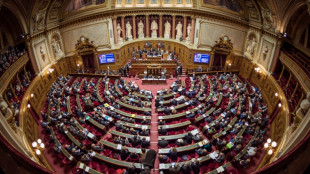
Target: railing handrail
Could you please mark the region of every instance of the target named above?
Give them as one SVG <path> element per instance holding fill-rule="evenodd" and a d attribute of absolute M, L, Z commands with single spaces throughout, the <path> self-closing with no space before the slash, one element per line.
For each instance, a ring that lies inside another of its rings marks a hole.
<path fill-rule="evenodd" d="M 11 65 L 10 66 L 4 73 L 0 78 L 0 94 L 2 94 L 5 90 L 9 84 L 11 80 L 20 69 L 25 65 L 26 65 L 29 59 L 28 54 L 25 54 L 19 58 Z"/>

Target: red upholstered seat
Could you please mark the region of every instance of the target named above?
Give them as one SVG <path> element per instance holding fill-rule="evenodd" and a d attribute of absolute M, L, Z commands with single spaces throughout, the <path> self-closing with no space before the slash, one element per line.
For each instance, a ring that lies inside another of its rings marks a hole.
<path fill-rule="evenodd" d="M 108 167 L 104 164 L 101 164 L 99 170 L 101 173 L 106 172 L 108 171 Z"/>
<path fill-rule="evenodd" d="M 111 155 L 112 151 L 108 149 L 105 149 L 104 151 L 104 155 L 107 156 Z"/>
<path fill-rule="evenodd" d="M 66 165 L 67 164 L 71 163 L 71 161 L 67 158 L 63 158 L 62 163 Z"/>
<path fill-rule="evenodd" d="M 108 169 L 108 174 L 117 174 L 115 169 L 111 168 Z"/>

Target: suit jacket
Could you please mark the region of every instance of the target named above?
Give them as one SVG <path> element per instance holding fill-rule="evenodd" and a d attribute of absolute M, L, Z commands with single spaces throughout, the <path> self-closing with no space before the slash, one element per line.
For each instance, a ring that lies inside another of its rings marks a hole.
<path fill-rule="evenodd" d="M 159 147 L 164 148 L 168 146 L 168 144 L 169 144 L 167 140 L 161 140 L 158 142 L 158 146 L 161 146 Z"/>

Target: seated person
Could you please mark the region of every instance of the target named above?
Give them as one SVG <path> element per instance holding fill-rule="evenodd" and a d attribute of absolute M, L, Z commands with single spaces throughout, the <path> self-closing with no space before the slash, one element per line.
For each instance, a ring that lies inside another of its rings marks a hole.
<path fill-rule="evenodd" d="M 176 142 L 176 144 L 178 147 L 186 145 L 185 144 L 185 143 L 183 139 L 178 139 Z"/>
<path fill-rule="evenodd" d="M 171 160 L 177 160 L 178 156 L 177 155 L 178 153 L 176 148 L 174 146 L 169 152 L 169 156 Z"/>
<path fill-rule="evenodd" d="M 159 130 L 158 131 L 159 134 L 162 135 L 166 135 L 167 133 L 167 129 L 166 129 L 161 126 Z"/>
<path fill-rule="evenodd" d="M 134 151 L 132 151 L 130 155 L 130 158 L 132 159 L 136 159 L 140 156 Z"/>
<path fill-rule="evenodd" d="M 162 155 L 162 154 L 158 156 L 159 160 L 160 163 L 164 163 L 167 162 L 168 158 L 167 155 Z"/>
<path fill-rule="evenodd" d="M 166 148 L 168 145 L 169 144 L 168 141 L 163 138 L 158 142 L 158 146 L 162 148 Z"/>

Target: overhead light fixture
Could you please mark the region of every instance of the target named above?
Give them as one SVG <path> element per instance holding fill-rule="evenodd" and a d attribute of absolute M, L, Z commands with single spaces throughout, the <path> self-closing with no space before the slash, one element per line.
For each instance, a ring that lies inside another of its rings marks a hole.
<path fill-rule="evenodd" d="M 32 92 L 30 95 L 31 99 L 34 95 Z"/>
<path fill-rule="evenodd" d="M 41 154 L 41 150 L 42 152 L 45 148 L 45 144 L 41 141 L 43 140 L 39 139 L 38 140 L 33 142 L 32 144 L 32 148 L 33 147 L 36 154 L 36 155 L 40 155 Z"/>
<path fill-rule="evenodd" d="M 277 146 L 277 142 L 273 141 L 269 138 L 268 138 L 266 143 L 264 145 L 265 150 L 266 149 L 268 154 L 271 155 L 273 154 L 274 150 L 274 148 L 278 147 Z"/>
<path fill-rule="evenodd" d="M 275 93 L 275 96 L 278 97 L 278 93 Z"/>
<path fill-rule="evenodd" d="M 282 106 L 281 102 L 280 104 L 279 102 L 278 107 L 281 108 Z"/>
<path fill-rule="evenodd" d="M 27 108 L 30 108 L 32 106 L 29 104 L 27 104 Z"/>

